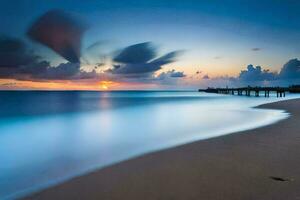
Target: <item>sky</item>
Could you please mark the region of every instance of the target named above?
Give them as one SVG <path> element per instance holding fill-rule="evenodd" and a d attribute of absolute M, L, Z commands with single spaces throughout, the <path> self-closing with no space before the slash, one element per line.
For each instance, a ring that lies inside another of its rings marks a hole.
<path fill-rule="evenodd" d="M 0 0 L 0 89 L 34 89 L 107 90 L 150 89 L 196 89 L 202 87 L 253 85 L 283 85 L 300 84 L 300 18 L 299 14 L 300 2 L 295 0 L 256 0 L 187 0 L 183 1 L 175 0 L 98 0 L 88 2 L 80 0 L 67 0 L 63 1 L 53 0 L 17 0 L 13 1 Z"/>

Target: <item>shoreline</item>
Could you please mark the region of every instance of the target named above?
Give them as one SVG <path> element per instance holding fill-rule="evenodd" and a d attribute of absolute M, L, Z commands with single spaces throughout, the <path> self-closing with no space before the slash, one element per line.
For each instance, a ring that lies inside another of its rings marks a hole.
<path fill-rule="evenodd" d="M 297 109 L 300 104 L 300 99 L 292 99 L 262 105 L 255 108 L 281 109 L 291 113 L 291 117 L 270 125 L 223 136 L 194 142 L 148 154 L 104 168 L 86 175 L 80 176 L 61 184 L 24 198 L 27 199 L 202 199 L 294 199 L 300 196 L 297 188 L 300 188 L 300 159 L 298 159 L 300 151 L 300 135 L 296 133 L 300 128 L 298 124 L 300 113 Z M 272 179 L 272 177 L 282 179 L 283 181 Z"/>

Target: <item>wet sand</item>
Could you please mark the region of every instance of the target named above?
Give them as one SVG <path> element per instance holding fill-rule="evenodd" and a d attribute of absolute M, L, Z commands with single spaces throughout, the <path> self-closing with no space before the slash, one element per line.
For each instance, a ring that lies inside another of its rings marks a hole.
<path fill-rule="evenodd" d="M 263 105 L 258 108 L 282 109 L 292 114 L 289 118 L 268 126 L 192 143 L 149 154 L 120 163 L 71 180 L 62 184 L 31 195 L 24 199 L 65 199 L 130 200 L 183 200 L 188 199 L 203 200 L 233 200 L 237 199 L 250 200 L 300 199 L 300 99 L 296 99 Z"/>

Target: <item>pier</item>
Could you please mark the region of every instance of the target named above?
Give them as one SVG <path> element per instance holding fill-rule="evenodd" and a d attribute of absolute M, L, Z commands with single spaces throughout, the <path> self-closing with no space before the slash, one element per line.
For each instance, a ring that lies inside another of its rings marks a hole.
<path fill-rule="evenodd" d="M 270 96 L 270 92 L 275 92 L 278 98 L 279 97 L 285 97 L 286 93 L 286 92 L 290 92 L 291 88 L 292 87 L 253 87 L 247 86 L 249 87 L 231 88 L 227 88 L 229 87 L 223 88 L 215 88 L 199 89 L 199 92 L 203 92 L 221 94 L 226 94 L 237 95 L 241 96 L 242 95 L 249 96 L 254 95 L 252 96 L 258 97 L 261 95 L 265 96 L 263 97 L 268 97 Z"/>

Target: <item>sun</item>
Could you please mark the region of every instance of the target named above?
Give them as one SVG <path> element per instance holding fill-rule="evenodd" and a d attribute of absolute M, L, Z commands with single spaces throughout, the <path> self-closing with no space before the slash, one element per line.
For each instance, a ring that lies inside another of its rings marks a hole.
<path fill-rule="evenodd" d="M 112 81 L 106 80 L 105 81 L 101 81 L 97 83 L 98 88 L 101 90 L 115 90 L 120 84 L 120 83 Z"/>
<path fill-rule="evenodd" d="M 100 87 L 100 89 L 104 90 L 108 90 L 108 88 L 109 88 L 107 83 L 105 82 L 107 81 L 101 81 L 99 85 Z"/>
<path fill-rule="evenodd" d="M 115 83 L 111 81 L 101 81 L 100 83 L 99 81 L 99 86 L 101 90 L 108 90 L 112 87 L 113 87 Z"/>
<path fill-rule="evenodd" d="M 101 88 L 104 90 L 108 90 L 108 86 L 104 84 L 101 84 Z"/>

